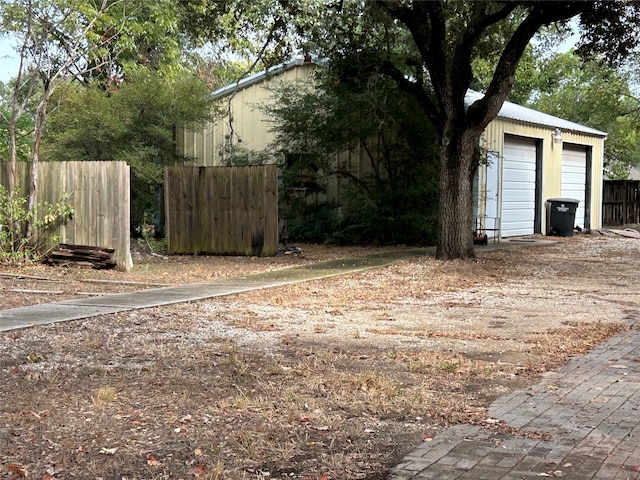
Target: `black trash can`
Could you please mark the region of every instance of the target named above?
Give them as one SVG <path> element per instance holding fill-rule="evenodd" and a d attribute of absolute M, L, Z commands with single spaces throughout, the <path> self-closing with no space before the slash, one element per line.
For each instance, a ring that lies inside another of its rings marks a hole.
<path fill-rule="evenodd" d="M 575 214 L 580 200 L 569 198 L 553 198 L 547 200 L 547 235 L 551 235 L 565 237 L 572 237 L 575 224 Z"/>

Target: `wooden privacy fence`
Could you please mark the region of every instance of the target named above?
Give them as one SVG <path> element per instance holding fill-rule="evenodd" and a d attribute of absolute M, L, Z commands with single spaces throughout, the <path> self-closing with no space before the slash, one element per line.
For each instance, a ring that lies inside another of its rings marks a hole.
<path fill-rule="evenodd" d="M 636 224 L 640 222 L 640 181 L 636 180 L 606 180 L 603 186 L 603 225 L 607 226 L 614 225 Z"/>
<path fill-rule="evenodd" d="M 36 202 L 59 203 L 64 193 L 70 194 L 70 202 L 74 208 L 74 218 L 51 234 L 59 236 L 62 243 L 94 246 L 103 248 L 114 249 L 113 258 L 119 270 L 129 270 L 132 265 L 130 246 L 130 170 L 126 162 L 112 161 L 100 162 L 84 161 L 79 162 L 40 162 L 39 167 L 39 177 Z M 31 163 L 17 162 L 16 186 L 20 188 L 21 196 L 27 196 L 29 188 Z M 0 182 L 7 188 L 10 167 L 9 162 L 0 162 Z"/>
<path fill-rule="evenodd" d="M 166 228 L 169 253 L 240 255 L 269 256 L 277 254 L 278 242 L 278 218 L 277 165 L 229 167 L 193 167 L 179 166 L 165 167 L 165 188 Z"/>

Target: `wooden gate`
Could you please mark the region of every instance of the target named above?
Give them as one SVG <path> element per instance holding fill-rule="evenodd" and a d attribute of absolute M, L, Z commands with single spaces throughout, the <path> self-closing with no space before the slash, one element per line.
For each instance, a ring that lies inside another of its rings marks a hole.
<path fill-rule="evenodd" d="M 636 224 L 640 223 L 640 181 L 636 180 L 608 180 L 604 181 L 603 192 L 603 225 L 607 226 L 631 224 Z"/>
<path fill-rule="evenodd" d="M 278 218 L 277 165 L 229 167 L 199 167 L 179 166 L 165 167 L 165 198 L 166 218 L 165 223 L 168 242 L 168 253 L 173 254 L 203 254 L 270 256 L 277 254 L 278 242 Z"/>

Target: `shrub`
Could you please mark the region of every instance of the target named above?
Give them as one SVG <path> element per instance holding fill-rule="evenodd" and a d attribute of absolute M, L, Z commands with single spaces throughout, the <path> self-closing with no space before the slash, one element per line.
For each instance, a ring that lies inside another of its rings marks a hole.
<path fill-rule="evenodd" d="M 0 261 L 12 263 L 35 261 L 39 260 L 50 246 L 59 242 L 59 237 L 50 233 L 58 226 L 65 223 L 72 218 L 74 210 L 69 201 L 69 196 L 65 193 L 60 201 L 54 205 L 46 202 L 38 202 L 33 209 L 28 209 L 28 198 L 20 195 L 19 189 L 9 191 L 0 184 Z"/>

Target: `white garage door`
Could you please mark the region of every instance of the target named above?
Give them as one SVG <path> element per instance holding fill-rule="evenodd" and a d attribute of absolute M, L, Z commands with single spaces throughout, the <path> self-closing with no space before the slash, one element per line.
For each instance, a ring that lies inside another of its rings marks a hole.
<path fill-rule="evenodd" d="M 585 211 L 587 159 L 586 147 L 564 145 L 563 150 L 562 166 L 561 195 L 564 198 L 572 198 L 580 201 L 575 216 L 575 224 L 584 227 L 585 215 Z"/>
<path fill-rule="evenodd" d="M 534 233 L 535 208 L 536 178 L 536 140 L 527 138 L 505 137 L 503 156 L 502 186 L 501 233 L 503 237 L 523 235 L 529 235 Z"/>

